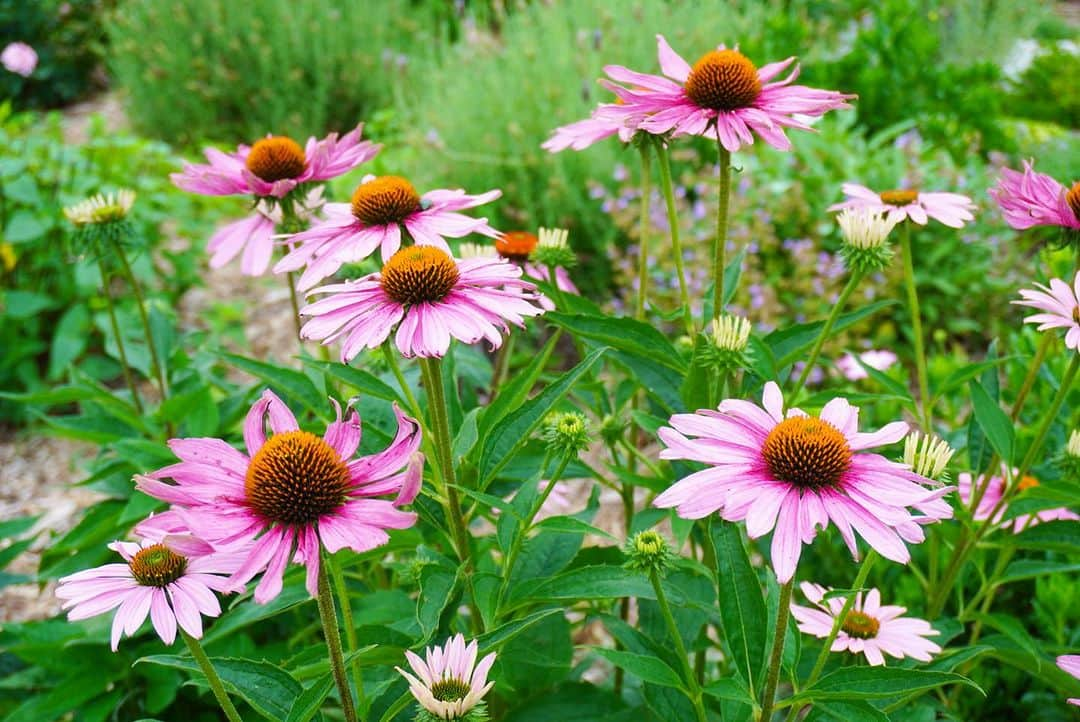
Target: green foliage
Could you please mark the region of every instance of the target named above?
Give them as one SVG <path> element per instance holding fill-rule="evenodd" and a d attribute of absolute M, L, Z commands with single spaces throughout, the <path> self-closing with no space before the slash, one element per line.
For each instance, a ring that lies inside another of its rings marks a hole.
<path fill-rule="evenodd" d="M 1054 123 L 1072 129 L 1080 127 L 1080 91 L 1075 83 L 1068 81 L 1080 72 L 1080 52 L 1055 46 L 1047 52 L 1039 54 L 1032 63 L 1012 85 L 1013 89 L 1007 101 L 1011 109 L 1019 115 L 1034 119 Z"/>

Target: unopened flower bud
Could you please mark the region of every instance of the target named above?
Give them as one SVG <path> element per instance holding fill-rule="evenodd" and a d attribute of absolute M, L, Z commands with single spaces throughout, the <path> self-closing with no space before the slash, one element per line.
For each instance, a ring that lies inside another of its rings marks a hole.
<path fill-rule="evenodd" d="M 837 216 L 837 222 L 840 227 L 844 244 L 841 250 L 841 254 L 849 271 L 867 273 L 881 270 L 887 266 L 892 256 L 892 252 L 887 243 L 889 234 L 897 223 L 881 213 L 866 209 L 846 209 Z"/>
<path fill-rule="evenodd" d="M 570 268 L 577 264 L 576 255 L 567 243 L 568 229 L 556 229 L 538 228 L 538 243 L 531 255 L 531 260 L 540 266 Z"/>
<path fill-rule="evenodd" d="M 625 547 L 624 551 L 628 559 L 624 566 L 628 569 L 650 574 L 654 572 L 662 574 L 670 567 L 673 560 L 673 556 L 664 537 L 654 530 L 646 530 L 638 533 L 629 539 Z"/>
<path fill-rule="evenodd" d="M 498 258 L 498 253 L 493 245 L 482 244 L 467 242 L 459 245 L 458 253 L 458 257 L 462 259 L 477 258 Z"/>
<path fill-rule="evenodd" d="M 936 436 L 915 431 L 906 437 L 905 442 L 903 459 L 904 463 L 910 466 L 914 472 L 922 476 L 935 481 L 946 481 L 945 469 L 955 452 L 946 442 Z"/>
<path fill-rule="evenodd" d="M 607 444 L 615 444 L 621 439 L 626 429 L 626 424 L 618 417 L 610 414 L 605 416 L 602 420 L 599 431 L 601 437 Z"/>
<path fill-rule="evenodd" d="M 1075 482 L 1080 481 L 1080 429 L 1071 432 L 1064 451 L 1058 459 L 1058 465 L 1066 481 L 1071 481 Z"/>
<path fill-rule="evenodd" d="M 542 435 L 551 452 L 570 455 L 575 455 L 587 448 L 590 442 L 589 424 L 585 416 L 577 412 L 551 413 L 545 421 Z"/>

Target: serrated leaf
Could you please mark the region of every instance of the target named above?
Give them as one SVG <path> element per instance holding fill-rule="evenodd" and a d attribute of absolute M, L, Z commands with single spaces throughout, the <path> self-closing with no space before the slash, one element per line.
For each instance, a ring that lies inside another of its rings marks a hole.
<path fill-rule="evenodd" d="M 593 647 L 592 652 L 606 659 L 616 666 L 646 682 L 679 689 L 686 691 L 684 683 L 676 672 L 663 661 L 653 656 L 641 655 L 623 651 L 598 647 Z"/>
<path fill-rule="evenodd" d="M 969 385 L 975 419 L 994 449 L 1005 463 L 1012 463 L 1015 432 L 1013 423 L 997 402 L 988 393 L 979 382 L 972 380 Z"/>
<path fill-rule="evenodd" d="M 301 404 L 317 416 L 324 416 L 329 406 L 329 402 L 316 388 L 310 379 L 299 371 L 229 353 L 222 353 L 221 356 L 233 366 L 266 382 L 275 391 L 285 396 L 289 400 Z"/>

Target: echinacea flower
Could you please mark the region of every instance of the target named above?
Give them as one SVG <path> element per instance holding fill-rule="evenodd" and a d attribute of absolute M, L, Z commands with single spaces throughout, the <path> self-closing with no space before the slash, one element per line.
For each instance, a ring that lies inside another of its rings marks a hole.
<path fill-rule="evenodd" d="M 207 250 L 211 255 L 210 268 L 220 268 L 241 253 L 241 272 L 246 275 L 257 276 L 263 274 L 269 265 L 275 246 L 275 230 L 284 218 L 279 204 L 260 199 L 248 217 L 221 226 L 208 241 Z M 294 203 L 292 211 L 300 221 L 308 221 L 318 213 L 324 203 L 321 186 L 310 190 L 304 198 Z"/>
<path fill-rule="evenodd" d="M 870 665 L 880 666 L 885 664 L 884 654 L 899 659 L 909 657 L 922 662 L 931 661 L 933 655 L 941 652 L 941 647 L 925 638 L 941 634 L 925 620 L 903 616 L 907 610 L 902 606 L 882 605 L 879 590 L 872 588 L 865 593 L 857 592 L 854 604 L 844 619 L 830 649 L 835 652 L 846 651 L 863 654 Z M 828 638 L 836 618 L 843 610 L 846 601 L 842 597 L 824 598 L 829 589 L 820 585 L 804 582 L 799 586 L 804 595 L 817 609 L 791 604 L 791 612 L 801 632 L 821 638 Z"/>
<path fill-rule="evenodd" d="M 402 247 L 402 236 L 406 232 L 416 245 L 432 246 L 450 254 L 446 238 L 460 238 L 472 233 L 493 237 L 500 235 L 485 219 L 466 216 L 458 211 L 483 205 L 501 196 L 501 191 L 493 190 L 477 195 L 466 194 L 464 190 L 436 190 L 420 195 L 407 179 L 397 176 L 366 176 L 354 192 L 350 203 L 329 203 L 323 208 L 327 220 L 289 238 L 297 246 L 274 267 L 275 274 L 307 267 L 297 282 L 298 289 L 307 290 L 339 269 L 343 264 L 362 261 L 379 248 L 384 264 Z"/>
<path fill-rule="evenodd" d="M 956 452 L 943 439 L 931 434 L 924 434 L 919 431 L 914 431 L 905 438 L 903 461 L 916 473 L 927 478 L 938 481 L 945 479 L 946 467 Z"/>
<path fill-rule="evenodd" d="M 1065 281 L 1058 279 L 1051 279 L 1049 287 L 1036 283 L 1037 290 L 1024 289 L 1019 292 L 1023 299 L 1012 303 L 1034 308 L 1045 312 L 1026 317 L 1024 323 L 1037 323 L 1039 331 L 1057 328 L 1066 328 L 1065 346 L 1080 352 L 1080 272 L 1077 272 L 1071 288 Z"/>
<path fill-rule="evenodd" d="M 680 518 L 699 519 L 718 512 L 727 521 L 745 521 L 748 535 L 754 540 L 774 529 L 771 561 L 780 584 L 792 579 L 804 544 L 810 543 L 820 530 L 834 523 L 853 556 L 858 557 L 855 531 L 884 557 L 905 564 L 911 559 L 904 542 L 923 542 L 922 524 L 950 517 L 953 509 L 941 498 L 950 487 L 926 488 L 933 482 L 882 456 L 865 450 L 899 441 L 909 430 L 905 422 L 894 422 L 871 434 L 858 432 L 859 410 L 842 398 L 833 398 L 815 418 L 796 408 L 784 412 L 782 393 L 774 381 L 764 385 L 763 408 L 745 400 L 725 399 L 716 410 L 700 410 L 693 414 L 676 414 L 658 434 L 667 447 L 659 453 L 662 459 L 683 459 L 704 463 L 709 467 L 685 477 L 657 497 L 653 505 L 664 508 L 675 507 Z M 916 508 L 923 516 L 912 516 L 907 507 Z"/>
<path fill-rule="evenodd" d="M 985 521 L 994 515 L 991 523 L 996 524 L 1000 523 L 1009 505 L 1000 503 L 1006 489 L 1005 476 L 1007 469 L 1003 464 L 1000 475 L 994 475 L 987 481 L 984 476 L 979 476 L 974 482 L 971 473 L 963 472 L 957 475 L 957 484 L 959 497 L 966 506 L 970 506 L 976 492 L 986 486 L 972 517 L 977 521 Z M 1004 527 L 1018 533 L 1037 523 L 1058 520 L 1080 520 L 1079 516 L 1065 507 L 1040 510 L 1032 514 L 1023 514 L 1007 521 Z M 1035 476 L 1026 475 L 1017 482 L 1017 489 L 1022 491 L 1040 486 Z"/>
<path fill-rule="evenodd" d="M 122 220 L 127 216 L 134 203 L 136 196 L 135 192 L 129 189 L 122 189 L 114 193 L 97 194 L 63 209 L 64 216 L 76 226 L 82 226 L 94 224 L 102 224 Z"/>
<path fill-rule="evenodd" d="M 557 127 L 550 138 L 541 144 L 541 148 L 553 153 L 559 152 L 568 148 L 578 151 L 585 149 L 595 143 L 617 134 L 622 143 L 629 143 L 633 137 L 635 131 L 620 121 L 599 117 L 594 113 L 591 117 L 563 126 Z"/>
<path fill-rule="evenodd" d="M 185 164 L 181 172 L 169 175 L 172 182 L 183 190 L 204 195 L 250 194 L 259 197 L 283 198 L 301 183 L 325 181 L 346 173 L 374 157 L 382 146 L 361 140 L 362 124 L 342 137 L 333 132 L 320 141 L 310 136 L 303 148 L 290 137 L 267 135 L 250 146 L 240 145 L 234 153 L 226 153 L 209 147 L 204 151 L 209 164 Z"/>
<path fill-rule="evenodd" d="M 258 604 L 274 599 L 282 589 L 284 570 L 290 559 L 307 566 L 307 590 L 315 597 L 320 567 L 320 547 L 331 554 L 345 547 L 362 553 L 387 543 L 387 529 L 405 529 L 415 524 L 416 514 L 398 509 L 413 500 L 420 489 L 423 455 L 418 452 L 421 439 L 419 424 L 394 406 L 398 427 L 394 441 L 382 452 L 353 459 L 361 438 L 360 418 L 354 410 L 342 421 L 340 407 L 322 437 L 300 430 L 295 416 L 275 394 L 267 390 L 249 411 L 243 428 L 247 455 L 219 439 L 205 438 L 171 439 L 168 445 L 181 461 L 146 476 L 136 476 L 137 489 L 171 504 L 192 531 L 217 546 L 226 547 L 239 541 L 252 542 L 245 560 L 230 578 L 230 584 L 238 587 L 264 571 L 253 597 Z M 267 420 L 273 433 L 268 438 L 264 429 Z"/>
<path fill-rule="evenodd" d="M 1080 180 L 1068 188 L 1048 175 L 1034 171 L 1032 162 L 1025 160 L 1023 173 L 1004 167 L 998 184 L 989 192 L 1001 209 L 1007 223 L 1014 229 L 1022 230 L 1036 226 L 1057 226 L 1067 229 L 1080 230 Z"/>
<path fill-rule="evenodd" d="M 836 366 L 847 380 L 856 381 L 868 378 L 868 373 L 862 364 L 879 371 L 885 371 L 898 361 L 896 354 L 888 350 L 876 350 L 872 349 L 860 353 L 856 356 L 849 352 L 836 361 Z"/>
<path fill-rule="evenodd" d="M 427 647 L 424 660 L 412 651 L 405 651 L 406 658 L 414 674 L 410 674 L 399 667 L 394 667 L 408 682 L 411 693 L 422 708 L 441 720 L 461 720 L 480 703 L 482 699 L 494 685 L 494 681 L 487 681 L 487 675 L 495 660 L 496 653 L 489 653 L 477 663 L 478 645 L 476 639 L 466 645 L 463 635 L 458 634 L 446 641 L 444 646 Z"/>
<path fill-rule="evenodd" d="M 341 360 L 346 364 L 365 348 L 378 348 L 396 327 L 395 343 L 404 356 L 443 357 L 448 350 L 452 337 L 470 345 L 486 338 L 494 349 L 502 344 L 502 334 L 508 331 L 507 321 L 519 326 L 524 326 L 524 318 L 543 314 L 543 309 L 532 304 L 539 299 L 534 285 L 521 279 L 521 269 L 503 260 L 484 258 L 456 260 L 435 246 L 410 246 L 395 253 L 378 272 L 361 279 L 314 289 L 311 294 L 327 294 L 299 311 L 308 318 L 301 330 L 301 338 L 319 340 L 325 345 L 342 338 Z"/>
<path fill-rule="evenodd" d="M 915 189 L 898 189 L 876 192 L 862 185 L 854 183 L 844 183 L 841 188 L 846 197 L 843 202 L 830 206 L 828 210 L 863 209 L 887 214 L 887 220 L 895 224 L 908 219 L 920 225 L 926 225 L 929 217 L 953 228 L 962 228 L 965 222 L 975 219 L 971 212 L 975 207 L 970 198 L 960 194 L 945 192 L 922 192 Z"/>
<path fill-rule="evenodd" d="M 25 43 L 16 41 L 7 45 L 0 54 L 0 63 L 7 70 L 23 77 L 29 77 L 37 67 L 38 55 L 32 47 Z"/>
<path fill-rule="evenodd" d="M 1056 658 L 1056 663 L 1058 667 L 1075 678 L 1080 679 L 1080 655 L 1061 655 Z M 1072 705 L 1080 706 L 1080 698 L 1068 698 L 1067 702 Z"/>
<path fill-rule="evenodd" d="M 175 641 L 177 625 L 196 640 L 202 636 L 202 616 L 217 617 L 222 611 L 214 593 L 230 591 L 229 575 L 236 571 L 241 560 L 235 554 L 215 551 L 210 544 L 189 535 L 170 535 L 162 538 L 143 539 L 139 542 L 113 542 L 107 546 L 122 556 L 125 563 L 112 563 L 66 576 L 59 580 L 56 595 L 61 599 L 71 621 L 86 619 L 116 609 L 111 631 L 111 648 L 116 651 L 122 635 L 134 636 L 149 614 L 154 628 L 160 638 L 169 646 Z"/>
<path fill-rule="evenodd" d="M 772 147 L 787 151 L 792 147 L 784 128 L 811 130 L 810 126 L 796 116 L 819 117 L 830 110 L 850 107 L 846 101 L 856 96 L 791 84 L 800 73 L 797 64 L 785 79 L 774 80 L 794 62 L 794 57 L 758 68 L 737 49 L 729 49 L 722 45 L 704 55 L 692 66 L 672 50 L 663 36 L 657 35 L 659 63 L 665 77 L 636 72 L 621 66 L 610 65 L 603 68 L 614 83 L 603 82 L 622 102 L 603 106 L 592 116 L 653 134 L 696 135 L 716 138 L 729 153 L 753 142 L 755 133 Z"/>

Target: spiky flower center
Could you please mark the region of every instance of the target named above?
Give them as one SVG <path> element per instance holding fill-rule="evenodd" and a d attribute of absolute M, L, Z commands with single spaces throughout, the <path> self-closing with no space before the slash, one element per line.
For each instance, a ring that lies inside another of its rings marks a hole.
<path fill-rule="evenodd" d="M 876 637 L 880 628 L 880 622 L 876 619 L 863 612 L 851 610 L 845 618 L 842 624 L 842 628 L 849 636 L 861 639 L 868 639 Z"/>
<path fill-rule="evenodd" d="M 1040 482 L 1034 477 L 1030 475 L 1024 475 L 1017 485 L 1018 489 L 1022 491 L 1040 486 Z"/>
<path fill-rule="evenodd" d="M 187 559 L 172 551 L 163 544 L 155 544 L 140 550 L 129 563 L 132 574 L 139 584 L 147 586 L 164 587 L 180 578 L 184 573 L 187 567 Z"/>
<path fill-rule="evenodd" d="M 274 136 L 257 140 L 249 151 L 246 161 L 246 168 L 262 180 L 270 183 L 299 176 L 304 170 L 306 162 L 305 152 L 299 144 L 290 138 L 283 136 Z"/>
<path fill-rule="evenodd" d="M 885 204 L 895 206 L 904 206 L 914 203 L 918 197 L 918 191 L 911 189 L 896 189 L 883 191 L 879 194 L 880 200 Z"/>
<path fill-rule="evenodd" d="M 496 251 L 504 258 L 520 263 L 527 261 L 539 243 L 538 237 L 527 231 L 510 231 L 495 240 Z"/>
<path fill-rule="evenodd" d="M 797 416 L 786 419 L 775 426 L 766 438 L 762 448 L 762 454 L 772 476 L 801 488 L 816 489 L 837 485 L 843 475 L 850 467 L 852 455 L 845 436 L 831 424 L 819 418 Z"/>
<path fill-rule="evenodd" d="M 750 106 L 761 92 L 762 86 L 756 67 L 749 59 L 737 50 L 726 49 L 712 51 L 701 57 L 694 65 L 685 83 L 686 94 L 697 106 L 722 111 L 729 111 Z"/>
<path fill-rule="evenodd" d="M 454 702 L 465 698 L 469 693 L 471 689 L 469 685 L 463 680 L 456 678 L 445 678 L 435 682 L 431 687 L 431 692 L 436 700 L 444 702 Z"/>
<path fill-rule="evenodd" d="M 1066 194 L 1066 201 L 1072 211 L 1077 219 L 1080 220 L 1080 181 L 1076 181 Z"/>
<path fill-rule="evenodd" d="M 338 453 L 323 439 L 311 433 L 297 430 L 272 435 L 252 458 L 245 478 L 245 492 L 249 507 L 266 520 L 287 526 L 302 526 L 311 524 L 340 507 L 346 500 L 351 484 L 351 474 Z"/>
<path fill-rule="evenodd" d="M 452 291 L 459 279 L 460 275 L 455 262 L 449 255 L 440 249 L 430 246 L 411 246 L 397 251 L 384 265 L 381 274 L 381 287 L 394 300 L 404 305 L 441 301 Z"/>
<path fill-rule="evenodd" d="M 400 223 L 420 207 L 421 199 L 414 187 L 409 181 L 402 177 L 390 175 L 377 177 L 357 187 L 352 196 L 351 207 L 354 217 L 366 225 L 373 226 Z"/>

